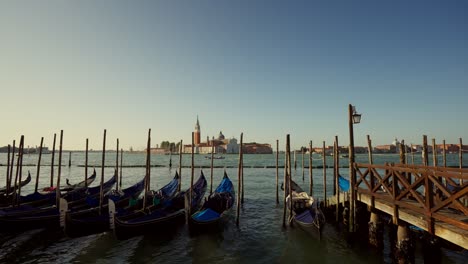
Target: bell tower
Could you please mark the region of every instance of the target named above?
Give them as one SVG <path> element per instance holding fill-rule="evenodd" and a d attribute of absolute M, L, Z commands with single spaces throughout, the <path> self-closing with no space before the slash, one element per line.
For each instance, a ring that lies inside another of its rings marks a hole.
<path fill-rule="evenodd" d="M 198 114 L 197 117 L 197 121 L 195 126 L 194 137 L 194 145 L 196 146 L 200 144 L 201 143 L 200 140 L 201 137 L 200 128 L 198 117 Z"/>

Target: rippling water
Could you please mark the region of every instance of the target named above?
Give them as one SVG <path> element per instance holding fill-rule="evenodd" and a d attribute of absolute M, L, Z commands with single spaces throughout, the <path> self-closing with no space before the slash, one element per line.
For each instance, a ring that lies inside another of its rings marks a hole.
<path fill-rule="evenodd" d="M 221 233 L 190 236 L 186 226 L 182 226 L 171 234 L 138 236 L 124 241 L 117 241 L 111 233 L 106 233 L 71 239 L 64 236 L 60 231 L 33 230 L 18 234 L 0 234 L 0 262 L 19 263 L 208 263 L 391 263 L 391 249 L 387 238 L 382 253 L 360 244 L 349 245 L 343 237 L 339 227 L 329 224 L 324 228 L 323 239 L 319 241 L 296 228 L 282 229 L 282 205 L 277 206 L 275 200 L 275 168 L 264 168 L 275 165 L 275 155 L 245 155 L 244 169 L 245 189 L 245 202 L 242 208 L 239 228 L 235 224 L 235 209 Z M 72 167 L 62 167 L 62 178 L 69 178 L 72 183 L 83 180 L 84 168 L 76 165 L 84 165 L 84 153 L 72 153 Z M 172 179 L 178 164 L 178 157 L 172 156 L 173 170 L 166 167 L 154 167 L 151 171 L 153 189 L 157 189 Z M 225 160 L 215 160 L 215 166 L 226 167 L 227 172 L 236 187 L 237 185 L 237 164 L 238 160 L 236 155 L 227 155 Z M 123 188 L 129 186 L 143 177 L 145 168 L 123 167 Z M 466 251 L 461 253 L 442 249 L 441 263 L 466 263 L 468 258 Z M 323 195 L 323 169 L 317 168 L 313 170 L 314 185 L 314 194 L 320 199 Z M 292 178 L 308 191 L 309 182 L 307 168 L 305 172 L 305 181 L 302 181 L 301 155 L 298 155 L 297 168 Z M 145 154 L 124 154 L 124 166 L 145 165 Z M 168 166 L 170 157 L 166 155 L 152 155 L 152 165 Z M 398 155 L 374 155 L 375 163 L 398 162 Z M 45 165 L 41 170 L 40 187 L 45 187 L 49 184 L 50 167 Z M 203 155 L 197 155 L 195 161 L 197 178 L 200 171 L 199 166 L 209 166 L 210 160 L 205 159 Z M 90 153 L 90 167 L 101 165 L 101 153 Z M 187 188 L 190 181 L 190 169 L 183 168 L 182 189 Z M 221 180 L 224 168 L 214 168 L 214 189 Z M 421 245 L 417 243 L 416 252 L 416 263 L 424 263 Z M 24 164 L 36 164 L 37 155 L 25 155 Z M 332 169 L 327 169 L 328 195 L 331 195 Z M 115 153 L 107 153 L 106 165 L 112 166 L 115 162 Z M 0 186 L 4 185 L 6 167 L 0 167 Z M 457 165 L 459 160 L 455 154 L 448 157 L 449 165 Z M 30 170 L 34 180 L 36 173 L 36 166 L 26 166 L 24 170 Z M 183 165 L 190 166 L 190 155 L 183 155 Z M 109 167 L 105 169 L 106 180 L 113 174 L 113 168 Z M 50 164 L 51 155 L 43 155 L 43 165 Z M 313 166 L 323 165 L 318 156 L 314 156 Z M 33 190 L 35 184 L 31 183 L 21 193 L 27 193 Z M 358 155 L 357 162 L 367 162 L 367 155 Z M 6 163 L 6 154 L 0 154 L 0 164 Z M 210 170 L 204 167 L 205 176 L 209 182 Z M 341 168 L 341 175 L 347 175 L 349 169 Z M 68 152 L 63 158 L 63 164 L 68 164 Z M 347 165 L 348 159 L 341 159 L 341 165 Z M 328 157 L 327 163 L 332 165 L 332 158 Z M 280 183 L 284 171 L 280 168 Z M 284 163 L 284 157 L 280 156 L 280 164 Z M 92 185 L 98 185 L 98 179 Z M 417 156 L 416 163 L 421 161 Z M 305 160 L 307 167 L 308 155 Z M 100 177 L 100 167 L 97 171 Z M 262 168 L 250 168 L 254 166 Z"/>

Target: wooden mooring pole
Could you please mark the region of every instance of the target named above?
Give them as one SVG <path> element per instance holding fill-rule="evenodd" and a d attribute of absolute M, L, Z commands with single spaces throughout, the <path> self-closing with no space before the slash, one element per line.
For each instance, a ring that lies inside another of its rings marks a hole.
<path fill-rule="evenodd" d="M 276 140 L 276 204 L 279 204 L 279 170 L 279 140 Z"/>
<path fill-rule="evenodd" d="M 442 157 L 443 161 L 443 167 L 446 167 L 447 166 L 446 159 L 446 143 L 444 138 L 443 143 Z"/>
<path fill-rule="evenodd" d="M 459 138 L 459 168 L 462 169 L 463 169 L 463 145 L 462 138 Z M 463 179 L 460 179 L 460 186 L 464 185 L 463 184 Z"/>
<path fill-rule="evenodd" d="M 236 226 L 239 226 L 240 211 L 241 199 L 241 180 L 242 174 L 241 176 L 242 158 L 242 153 L 243 137 L 243 133 L 241 133 L 240 138 L 239 158 L 238 165 L 238 186 L 237 199 L 236 222 Z"/>
<path fill-rule="evenodd" d="M 312 141 L 310 141 L 309 146 L 309 190 L 310 196 L 313 196 L 313 164 L 312 151 L 313 153 L 312 146 Z"/>
<path fill-rule="evenodd" d="M 192 209 L 193 191 L 194 172 L 194 132 L 192 132 L 192 136 L 191 153 L 191 180 L 190 184 L 189 201 L 189 209 L 188 207 L 189 215 L 193 214 L 192 213 Z"/>
<path fill-rule="evenodd" d="M 355 189 L 355 181 L 354 158 L 354 143 L 353 120 L 353 107 L 350 103 L 348 109 L 349 132 L 350 141 L 349 148 L 349 165 L 350 193 L 350 199 L 349 206 L 350 204 L 349 219 L 349 232 L 355 232 L 355 202 L 356 198 Z"/>
<path fill-rule="evenodd" d="M 118 191 L 119 187 L 119 178 L 118 174 L 119 166 L 119 140 L 117 137 L 116 144 L 116 165 L 115 169 L 116 185 L 116 191 Z"/>
<path fill-rule="evenodd" d="M 338 136 L 335 136 L 334 147 L 334 193 L 336 197 L 337 201 L 335 211 L 335 220 L 338 224 L 339 218 L 340 201 L 339 178 L 338 180 L 339 174 L 339 165 Z"/>
<path fill-rule="evenodd" d="M 292 221 L 293 212 L 292 205 L 293 207 L 292 196 L 292 175 L 291 156 L 290 139 L 290 135 L 288 134 L 287 136 L 286 151 L 288 154 L 288 178 L 288 195 L 290 196 L 289 211 L 289 223 L 292 227 L 293 222 Z"/>
<path fill-rule="evenodd" d="M 240 150 L 241 168 L 240 166 L 241 172 L 241 204 L 244 204 L 244 178 L 243 161 L 243 144 L 241 141 L 240 146 Z M 242 135 L 243 137 L 243 132 Z"/>
<path fill-rule="evenodd" d="M 53 187 L 54 179 L 54 161 L 55 153 L 56 137 L 56 133 L 54 133 L 53 146 L 51 160 L 51 170 L 50 183 L 50 187 Z"/>
<path fill-rule="evenodd" d="M 287 159 L 288 161 L 288 154 L 286 150 L 285 152 L 284 170 L 283 187 L 283 194 L 284 192 L 283 199 L 283 227 L 286 227 L 286 216 L 287 204 L 286 200 L 288 191 L 288 182 L 287 184 L 288 176 L 287 178 L 288 170 L 288 164 Z"/>
<path fill-rule="evenodd" d="M 325 141 L 323 141 L 323 151 L 322 149 L 323 155 L 323 204 L 325 208 L 326 206 L 327 193 L 326 182 L 326 156 L 325 149 L 326 149 L 325 145 Z"/>
<path fill-rule="evenodd" d="M 106 129 L 104 129 L 103 140 L 102 162 L 101 165 L 101 175 L 100 190 L 99 209 L 99 214 L 101 214 L 102 213 L 104 197 L 104 192 L 103 187 L 104 179 L 105 161 L 106 142 Z"/>
<path fill-rule="evenodd" d="M 35 190 L 35 194 L 38 190 L 38 188 L 40 173 L 41 159 L 42 153 L 43 142 L 44 138 L 42 137 L 41 137 L 40 149 L 39 150 L 39 155 L 37 168 L 36 179 Z"/>
<path fill-rule="evenodd" d="M 428 153 L 427 136 L 425 135 L 423 135 L 423 143 L 422 158 L 423 164 L 424 166 L 428 166 L 429 162 L 428 161 Z"/>
<path fill-rule="evenodd" d="M 61 130 L 60 134 L 59 153 L 58 173 L 57 177 L 56 192 L 56 207 L 59 208 L 60 208 L 60 194 L 61 196 L 60 189 L 60 183 L 61 173 L 62 155 L 63 137 L 63 130 Z M 54 143 L 55 141 L 55 133 L 54 135 Z"/>
<path fill-rule="evenodd" d="M 86 142 L 85 159 L 85 188 L 89 187 L 88 186 L 87 180 L 88 178 L 88 155 L 89 141 L 87 137 Z"/>
<path fill-rule="evenodd" d="M 24 147 L 24 137 L 22 134 L 20 141 L 19 161 L 19 179 L 17 183 L 15 179 L 15 186 L 17 186 L 17 194 L 16 203 L 18 206 L 20 205 L 21 191 L 22 170 L 23 165 Z"/>
<path fill-rule="evenodd" d="M 72 153 L 70 150 L 69 154 L 69 158 L 68 167 L 71 167 L 71 159 Z"/>
<path fill-rule="evenodd" d="M 122 187 L 122 183 L 123 169 L 122 171 L 123 167 L 123 148 L 121 148 L 120 153 L 120 181 L 119 179 L 120 188 Z"/>
<path fill-rule="evenodd" d="M 150 141 L 151 129 L 149 129 L 148 132 L 147 144 L 146 153 L 146 163 L 145 182 L 144 192 L 143 201 L 143 210 L 145 210 L 146 209 L 148 196 L 150 189 L 150 182 L 149 180 L 150 176 L 150 172 L 149 168 L 151 163 L 150 162 Z"/>
<path fill-rule="evenodd" d="M 213 175 L 214 159 L 214 143 L 212 140 L 211 153 L 211 160 L 210 177 L 210 195 L 212 194 L 213 190 L 212 191 L 213 187 Z"/>
<path fill-rule="evenodd" d="M 178 191 L 182 190 L 181 189 L 182 175 L 182 173 L 181 175 L 182 167 L 182 158 L 183 146 L 183 142 L 181 139 L 179 147 L 179 178 Z"/>
<path fill-rule="evenodd" d="M 6 195 L 9 194 L 9 183 L 10 167 L 10 160 L 11 148 L 10 144 L 8 144 L 8 148 L 7 161 L 7 170 L 5 180 L 6 178 L 6 186 L 5 184 L 6 191 Z"/>
<path fill-rule="evenodd" d="M 304 157 L 305 153 L 303 148 L 301 149 L 302 159 L 302 176 L 303 182 L 305 181 L 305 177 L 304 166 Z"/>
<path fill-rule="evenodd" d="M 434 137 L 432 140 L 432 144 L 433 160 L 433 166 L 436 167 L 438 166 L 438 155 L 437 151 L 438 152 L 436 144 L 436 141 Z"/>

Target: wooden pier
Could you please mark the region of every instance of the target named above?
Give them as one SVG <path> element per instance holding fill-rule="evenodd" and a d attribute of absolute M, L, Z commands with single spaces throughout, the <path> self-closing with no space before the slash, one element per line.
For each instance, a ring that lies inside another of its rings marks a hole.
<path fill-rule="evenodd" d="M 468 210 L 466 203 L 468 196 L 468 169 L 463 169 L 415 165 L 395 164 L 378 165 L 354 163 L 354 174 L 356 178 L 354 182 L 354 190 L 356 194 L 356 201 L 366 204 L 372 211 L 376 210 L 391 215 L 395 224 L 405 223 L 413 225 L 426 231 L 430 234 L 444 239 L 463 248 L 468 250 Z M 334 196 L 327 200 L 328 205 L 336 205 L 338 197 Z M 346 195 L 341 194 L 339 203 L 344 203 Z"/>

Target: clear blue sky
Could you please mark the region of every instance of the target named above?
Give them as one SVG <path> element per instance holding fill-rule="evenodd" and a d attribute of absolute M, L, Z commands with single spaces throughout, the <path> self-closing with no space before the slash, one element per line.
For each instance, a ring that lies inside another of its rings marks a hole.
<path fill-rule="evenodd" d="M 64 129 L 64 148 L 69 149 L 84 149 L 86 137 L 90 139 L 92 149 L 100 149 L 104 127 L 108 130 L 108 148 L 113 148 L 118 136 L 123 147 L 143 148 L 146 143 L 147 128 L 152 128 L 154 145 L 164 140 L 189 142 L 196 118 L 199 114 L 203 139 L 216 135 L 222 130 L 226 137 L 238 137 L 243 131 L 245 140 L 275 144 L 277 138 L 283 147 L 286 134 L 290 132 L 294 149 L 312 140 L 317 147 L 325 140 L 331 146 L 335 135 L 339 136 L 341 145 L 348 144 L 347 106 L 350 102 L 363 114 L 362 123 L 354 127 L 356 145 L 366 145 L 365 135 L 370 134 L 374 144 L 390 144 L 396 136 L 410 143 L 422 143 L 422 135 L 456 144 L 461 136 L 468 143 L 468 124 L 465 120 L 468 109 L 468 1 L 441 1 L 214 1 L 1 1 L 0 6 L 0 62 L 1 120 L 0 145 L 6 145 L 24 133 L 27 145 L 38 145 L 41 135 L 45 137 L 46 145 L 50 146 L 53 133 Z"/>

